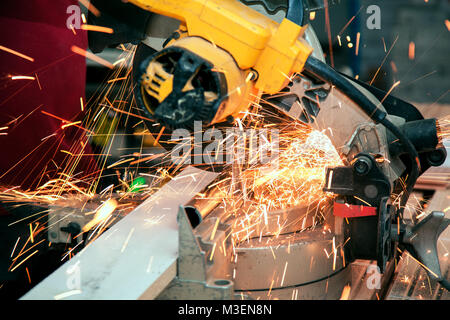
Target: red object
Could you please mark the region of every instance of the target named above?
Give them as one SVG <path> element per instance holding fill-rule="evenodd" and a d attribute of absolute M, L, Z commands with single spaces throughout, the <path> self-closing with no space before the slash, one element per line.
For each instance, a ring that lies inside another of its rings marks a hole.
<path fill-rule="evenodd" d="M 372 207 L 359 205 L 355 205 L 345 204 L 337 202 L 334 202 L 333 214 L 336 216 L 346 218 L 364 217 L 371 216 L 376 216 L 377 214 L 377 209 L 376 207 Z"/>
<path fill-rule="evenodd" d="M 74 0 L 13 0 L 0 3 L 0 45 L 32 58 L 33 62 L 0 49 L 0 129 L 0 185 L 20 185 L 25 189 L 41 185 L 46 181 L 56 177 L 58 172 L 63 172 L 66 165 L 70 165 L 70 156 L 60 150 L 65 150 L 75 154 L 80 153 L 84 146 L 84 153 L 92 155 L 84 131 L 74 126 L 61 128 L 66 122 L 57 119 L 61 118 L 70 121 L 82 120 L 81 97 L 86 105 L 85 98 L 86 65 L 85 58 L 72 52 L 70 48 L 74 45 L 87 49 L 87 33 L 82 30 L 75 30 L 76 34 L 65 25 L 70 15 L 67 11 L 69 6 L 79 4 Z M 74 173 L 80 172 L 80 178 L 96 170 L 95 159 L 91 156 L 83 156 Z M 13 80 L 11 76 L 21 76 L 34 77 L 34 80 L 24 79 Z"/>

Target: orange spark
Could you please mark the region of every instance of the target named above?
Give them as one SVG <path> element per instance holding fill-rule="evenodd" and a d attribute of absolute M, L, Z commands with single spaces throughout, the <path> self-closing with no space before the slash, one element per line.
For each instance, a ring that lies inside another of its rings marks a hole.
<path fill-rule="evenodd" d="M 361 35 L 359 31 L 357 34 L 356 47 L 356 51 L 355 53 L 357 57 L 359 54 L 360 38 Z"/>
<path fill-rule="evenodd" d="M 72 26 L 74 25 L 70 25 L 70 29 L 71 29 L 74 35 L 78 35 L 77 34 L 74 27 Z"/>
<path fill-rule="evenodd" d="M 163 126 L 160 131 L 158 135 L 153 144 L 153 146 L 156 146 L 158 142 L 159 141 L 161 136 L 165 129 L 165 126 Z"/>
<path fill-rule="evenodd" d="M 11 270 L 10 272 L 12 272 L 18 268 L 18 267 L 26 261 L 32 256 L 38 252 L 38 250 L 35 250 L 33 253 L 28 256 L 22 261 L 12 269 Z"/>
<path fill-rule="evenodd" d="M 164 155 L 162 152 L 161 154 L 157 154 L 147 157 L 131 162 L 130 165 L 132 165 L 140 163 L 146 161 L 152 160 L 162 156 L 164 156 Z"/>
<path fill-rule="evenodd" d="M 41 114 L 42 113 L 46 115 L 54 118 L 66 123 L 70 123 L 72 122 L 65 119 L 64 119 L 52 114 L 45 111 L 41 110 Z M 83 130 L 93 135 L 95 134 L 94 132 L 87 129 L 83 127 L 78 125 L 79 124 L 74 124 L 74 126 Z"/>
<path fill-rule="evenodd" d="M 115 108 L 108 100 L 109 106 L 110 104 L 109 108 L 117 112 L 132 116 L 141 119 L 146 120 L 151 122 L 155 122 L 155 120 L 153 119 L 148 118 L 140 115 L 125 111 L 126 110 L 121 110 L 117 108 Z"/>
<path fill-rule="evenodd" d="M 27 60 L 34 62 L 34 59 L 28 56 L 11 49 L 8 48 L 0 45 L 0 50 L 2 50 L 15 55 Z"/>
<path fill-rule="evenodd" d="M 382 104 L 385 100 L 392 92 L 401 82 L 400 81 L 396 81 L 398 82 L 395 82 L 389 90 L 381 101 L 380 104 Z"/>
<path fill-rule="evenodd" d="M 281 286 L 283 286 L 286 273 L 288 264 L 288 262 L 286 261 L 284 269 L 282 278 L 281 282 Z"/>
<path fill-rule="evenodd" d="M 31 280 L 28 268 L 27 267 L 25 268 L 26 270 L 29 282 L 31 285 Z"/>
<path fill-rule="evenodd" d="M 35 77 L 31 76 L 11 76 L 11 80 L 35 80 Z"/>
<path fill-rule="evenodd" d="M 130 240 L 133 233 L 135 229 L 134 226 L 130 231 L 130 232 L 127 237 L 122 247 L 121 252 L 123 253 L 125 250 L 128 244 L 129 240 Z"/>
<path fill-rule="evenodd" d="M 20 238 L 19 236 L 15 244 L 10 257 L 12 258 L 12 256 L 13 256 L 18 243 L 20 239 Z"/>
<path fill-rule="evenodd" d="M 107 81 L 108 84 L 111 83 L 123 80 L 126 80 L 127 79 L 126 75 L 125 77 L 123 77 L 112 79 Z M 115 65 L 116 65 L 116 63 L 112 64 Z"/>
<path fill-rule="evenodd" d="M 34 240 L 32 226 L 30 222 L 29 227 L 30 231 L 30 235 L 31 243 L 34 243 Z"/>
<path fill-rule="evenodd" d="M 70 50 L 77 54 L 84 56 L 89 59 L 94 61 L 107 67 L 111 69 L 115 68 L 114 67 L 114 65 L 104 59 L 99 57 L 94 54 L 83 49 L 77 46 L 73 45 Z"/>
<path fill-rule="evenodd" d="M 391 61 L 391 66 L 392 70 L 394 73 L 398 73 L 398 70 L 396 65 L 394 61 Z"/>
<path fill-rule="evenodd" d="M 61 126 L 61 129 L 64 129 L 68 127 L 73 126 L 80 124 L 81 124 L 81 121 L 75 121 L 77 122 L 72 122 Z"/>
<path fill-rule="evenodd" d="M 80 3 L 85 7 L 93 14 L 97 17 L 101 16 L 100 15 L 100 12 L 95 6 L 91 4 L 89 0 L 79 0 Z"/>
<path fill-rule="evenodd" d="M 341 300 L 348 300 L 350 295 L 351 287 L 350 285 L 346 285 L 343 289 L 340 299 Z"/>
<path fill-rule="evenodd" d="M 376 79 L 380 71 L 386 60 L 390 54 L 395 45 L 399 38 L 399 36 L 397 36 L 389 50 L 383 60 L 380 66 L 377 70 L 377 71 L 372 79 L 369 84 L 372 85 L 373 83 Z"/>
<path fill-rule="evenodd" d="M 36 79 L 40 90 L 42 90 L 42 87 L 40 83 L 39 79 L 37 75 L 37 73 L 35 73 Z"/>
<path fill-rule="evenodd" d="M 415 44 L 412 40 L 409 44 L 409 48 L 408 55 L 410 60 L 414 60 L 415 58 Z"/>
<path fill-rule="evenodd" d="M 93 25 L 84 24 L 80 26 L 82 30 L 98 32 L 106 33 L 110 34 L 114 33 L 113 29 L 106 27 L 99 26 Z"/>
<path fill-rule="evenodd" d="M 107 169 L 108 169 L 118 166 L 118 165 L 126 163 L 134 160 L 134 158 L 130 158 L 130 159 L 121 160 L 108 166 Z"/>

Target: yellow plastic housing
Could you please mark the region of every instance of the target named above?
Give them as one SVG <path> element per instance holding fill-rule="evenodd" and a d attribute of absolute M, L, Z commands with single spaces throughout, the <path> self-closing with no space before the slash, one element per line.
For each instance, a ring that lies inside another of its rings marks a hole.
<path fill-rule="evenodd" d="M 259 76 L 255 86 L 264 93 L 274 94 L 279 92 L 288 82 L 291 75 L 302 71 L 307 58 L 312 53 L 312 49 L 301 39 L 306 27 L 302 27 L 286 19 L 280 24 L 235 0 L 128 0 L 132 3 L 146 10 L 180 20 L 186 27 L 189 37 L 200 37 L 231 54 L 241 70 L 253 69 L 257 71 Z M 197 52 L 197 48 L 192 52 Z"/>
<path fill-rule="evenodd" d="M 228 116 L 232 116 L 237 117 L 240 112 L 247 109 L 252 102 L 249 97 L 258 94 L 253 85 L 248 79 L 248 73 L 239 68 L 231 55 L 226 51 L 215 46 L 210 42 L 198 37 L 186 37 L 174 42 L 171 46 L 175 46 L 192 52 L 209 62 L 214 66 L 213 72 L 222 72 L 225 78 L 228 91 L 226 100 L 219 107 L 211 123 L 216 123 L 225 121 Z"/>

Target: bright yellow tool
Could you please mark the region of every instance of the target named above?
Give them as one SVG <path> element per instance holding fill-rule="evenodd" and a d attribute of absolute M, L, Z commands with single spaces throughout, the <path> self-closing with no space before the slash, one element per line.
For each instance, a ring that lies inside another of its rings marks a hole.
<path fill-rule="evenodd" d="M 194 120 L 203 120 L 209 124 L 223 121 L 230 116 L 236 116 L 259 98 L 262 93 L 275 94 L 288 84 L 291 76 L 302 71 L 305 63 L 312 50 L 302 38 L 305 28 L 285 18 L 280 24 L 235 0 L 130 0 L 130 2 L 148 11 L 180 20 L 181 25 L 177 38 L 171 41 L 163 50 L 156 54 L 142 66 L 142 79 L 136 100 L 144 105 L 147 112 L 170 126 L 177 127 L 186 127 Z"/>

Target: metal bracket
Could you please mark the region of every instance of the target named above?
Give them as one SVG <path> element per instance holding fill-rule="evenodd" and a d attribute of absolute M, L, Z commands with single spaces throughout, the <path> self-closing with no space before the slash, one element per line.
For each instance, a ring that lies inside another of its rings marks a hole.
<path fill-rule="evenodd" d="M 376 137 L 377 141 L 375 143 L 371 143 L 371 150 L 375 150 L 383 144 L 380 138 L 375 123 L 369 123 L 364 123 L 357 127 L 353 134 L 347 143 L 341 149 L 343 154 L 349 156 L 351 150 L 355 148 L 356 149 L 356 153 L 362 150 L 367 149 L 368 140 L 367 136 Z M 381 154 L 381 149 L 377 151 Z M 366 140 L 364 142 L 362 137 Z"/>
<path fill-rule="evenodd" d="M 450 224 L 450 219 L 446 218 L 444 213 L 434 211 L 418 223 L 415 225 L 406 225 L 403 236 L 401 239 L 401 243 L 415 258 L 421 262 L 423 266 L 431 277 L 439 281 L 443 280 L 437 250 L 437 241 L 440 235 Z"/>
<path fill-rule="evenodd" d="M 221 245 L 223 234 L 216 229 L 213 239 L 217 245 L 215 246 L 202 245 L 201 237 L 195 235 L 184 207 L 180 206 L 177 218 L 179 229 L 179 248 L 177 264 L 177 276 L 157 298 L 161 300 L 187 300 L 196 299 L 207 300 L 211 299 L 216 300 L 229 300 L 233 298 L 234 292 L 234 283 L 226 278 L 220 279 L 213 276 L 218 274 L 211 269 L 215 266 L 207 262 L 207 252 L 203 247 L 212 247 L 211 250 L 218 250 L 217 247 Z M 217 263 L 217 267 L 223 267 L 221 263 Z M 214 256 L 214 251 L 211 251 L 210 256 Z"/>

